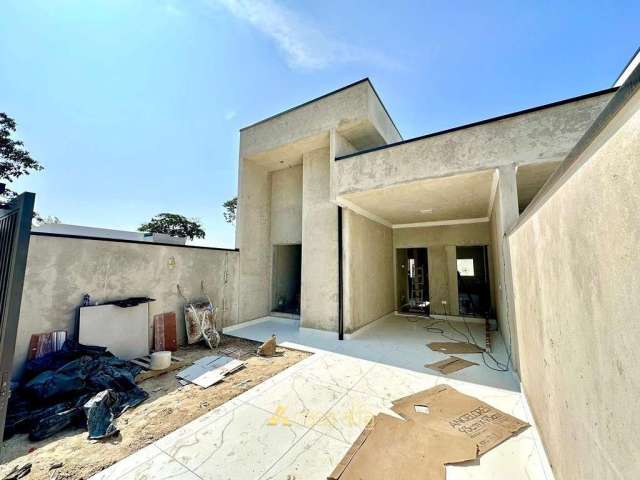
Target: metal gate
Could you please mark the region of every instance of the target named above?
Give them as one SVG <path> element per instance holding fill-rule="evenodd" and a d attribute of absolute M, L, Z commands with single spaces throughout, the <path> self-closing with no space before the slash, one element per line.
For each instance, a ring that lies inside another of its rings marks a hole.
<path fill-rule="evenodd" d="M 0 209 L 0 444 L 4 430 L 7 405 L 10 392 L 10 382 L 23 286 L 35 196 L 33 193 L 23 193 L 11 202 Z"/>

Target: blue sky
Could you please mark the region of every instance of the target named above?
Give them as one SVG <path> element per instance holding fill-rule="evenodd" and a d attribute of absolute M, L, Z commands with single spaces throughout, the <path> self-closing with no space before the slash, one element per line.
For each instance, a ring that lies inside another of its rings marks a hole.
<path fill-rule="evenodd" d="M 637 47 L 640 2 L 410 2 L 350 1 L 116 0 L 3 0 L 0 15 L 0 109 L 17 120 L 21 139 L 46 169 L 16 182 L 12 188 L 37 192 L 37 208 L 41 214 L 57 216 L 65 223 L 131 230 L 159 212 L 167 211 L 200 218 L 208 235 L 203 244 L 233 247 L 235 229 L 223 221 L 221 203 L 236 194 L 238 131 L 241 127 L 369 75 L 405 138 L 609 87 Z"/>

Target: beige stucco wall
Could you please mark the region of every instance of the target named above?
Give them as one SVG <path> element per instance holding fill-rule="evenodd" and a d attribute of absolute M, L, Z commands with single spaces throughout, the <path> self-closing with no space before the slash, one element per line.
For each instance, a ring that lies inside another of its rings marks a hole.
<path fill-rule="evenodd" d="M 519 368 L 519 361 L 515 314 L 513 302 L 513 290 L 511 264 L 505 233 L 515 224 L 519 216 L 517 192 L 516 169 L 514 165 L 507 165 L 499 168 L 499 178 L 495 196 L 493 210 L 490 218 L 491 254 L 492 260 L 491 265 L 496 313 L 499 328 L 505 343 L 511 352 L 512 366 L 517 372 Z"/>
<path fill-rule="evenodd" d="M 185 330 L 182 308 L 183 302 L 177 293 L 176 284 L 180 284 L 188 297 L 200 297 L 200 283 L 203 279 L 210 297 L 220 308 L 218 318 L 226 327 L 238 322 L 237 284 L 239 252 L 196 248 L 32 235 L 30 243 L 14 359 L 14 371 L 19 372 L 26 358 L 30 335 L 64 328 L 72 335 L 75 330 L 75 314 L 85 292 L 96 301 L 101 302 L 135 296 L 148 296 L 157 300 L 149 304 L 150 326 L 154 314 L 170 311 L 176 312 L 178 321 L 178 340 L 184 344 Z"/>
<path fill-rule="evenodd" d="M 302 176 L 303 170 L 302 165 L 275 171 L 271 175 L 271 244 L 297 244 L 302 242 Z"/>
<path fill-rule="evenodd" d="M 303 209 L 302 232 L 302 282 L 301 305 L 301 327 L 337 331 L 338 307 L 338 259 L 337 206 L 330 201 L 330 192 L 329 179 L 330 163 L 329 148 L 323 148 L 306 153 L 303 158 Z"/>
<path fill-rule="evenodd" d="M 447 313 L 458 315 L 457 268 L 455 246 L 490 245 L 489 223 L 485 222 L 477 223 L 424 227 L 393 229 L 394 249 L 405 248 L 428 248 L 429 292 L 432 313 L 444 314 L 443 300 L 447 301 Z"/>
<path fill-rule="evenodd" d="M 343 209 L 343 239 L 344 297 L 344 333 L 351 333 L 369 323 L 378 319 L 394 310 L 394 283 L 393 234 L 390 228 L 372 221 L 347 209 Z"/>
<path fill-rule="evenodd" d="M 407 228 L 403 228 L 393 229 L 394 245 L 395 248 L 411 248 L 437 246 L 452 245 L 464 246 L 483 245 L 489 244 L 490 238 L 488 225 L 487 221 L 478 223 L 462 224 L 439 226 Z"/>
<path fill-rule="evenodd" d="M 368 81 L 362 81 L 346 89 L 328 95 L 320 99 L 268 119 L 241 130 L 240 155 L 246 158 L 307 138 L 313 138 L 326 135 L 332 128 L 340 128 L 348 130 L 366 121 L 371 124 L 387 142 L 398 141 L 400 137 Z"/>
<path fill-rule="evenodd" d="M 386 148 L 339 160 L 334 170 L 335 191 L 337 195 L 389 186 L 427 178 L 446 176 L 464 172 L 480 170 L 512 163 L 521 164 L 540 162 L 561 161 L 584 133 L 611 97 L 609 93 L 492 122 Z"/>
<path fill-rule="evenodd" d="M 639 245 L 640 236 L 640 93 L 636 94 L 624 109 L 581 157 L 582 165 L 536 210 L 509 237 L 513 271 L 520 357 L 520 373 L 525 392 L 557 479 L 623 479 L 640 478 L 639 417 L 636 413 L 640 388 L 640 323 L 637 318 L 640 307 Z"/>
<path fill-rule="evenodd" d="M 274 243 L 303 243 L 302 263 L 303 289 L 301 303 L 301 325 L 333 330 L 337 330 L 337 205 L 331 202 L 331 171 L 337 143 L 337 153 L 355 148 L 350 142 L 361 148 L 367 148 L 398 140 L 400 136 L 367 79 L 240 130 L 238 190 L 238 208 L 236 226 L 236 245 L 242 252 L 239 264 L 239 282 L 243 286 L 239 294 L 239 319 L 246 321 L 269 315 L 271 308 L 271 285 Z"/>
<path fill-rule="evenodd" d="M 241 251 L 239 262 L 239 281 L 242 287 L 239 291 L 239 317 L 242 322 L 268 315 L 271 309 L 271 281 L 272 259 L 271 234 L 271 174 L 267 169 L 257 163 L 241 158 L 239 176 L 238 209 L 236 231 L 236 245 Z"/>

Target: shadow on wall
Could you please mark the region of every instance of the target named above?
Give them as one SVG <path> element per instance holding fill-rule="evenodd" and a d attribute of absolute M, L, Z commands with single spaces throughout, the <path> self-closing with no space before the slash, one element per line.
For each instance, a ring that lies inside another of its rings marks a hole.
<path fill-rule="evenodd" d="M 218 307 L 218 319 L 225 327 L 238 322 L 237 291 L 238 251 L 203 247 L 173 246 L 140 242 L 113 241 L 45 235 L 32 235 L 29 250 L 14 359 L 13 376 L 19 375 L 25 362 L 31 335 L 65 329 L 70 335 L 74 336 L 76 311 L 86 292 L 99 303 L 115 299 L 147 296 L 157 300 L 149 304 L 149 327 L 155 314 L 176 311 L 178 343 L 185 344 L 185 330 L 182 301 L 175 287 L 179 283 L 188 296 L 199 295 L 201 281 L 205 282 L 209 296 Z"/>

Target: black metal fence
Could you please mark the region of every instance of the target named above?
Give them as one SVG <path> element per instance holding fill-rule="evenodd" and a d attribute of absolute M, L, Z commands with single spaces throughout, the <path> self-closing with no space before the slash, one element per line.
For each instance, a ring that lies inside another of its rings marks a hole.
<path fill-rule="evenodd" d="M 4 432 L 4 428 L 7 405 L 10 392 L 10 381 L 18 323 L 28 250 L 35 195 L 31 193 L 24 193 L 0 209 L 0 435 Z"/>

